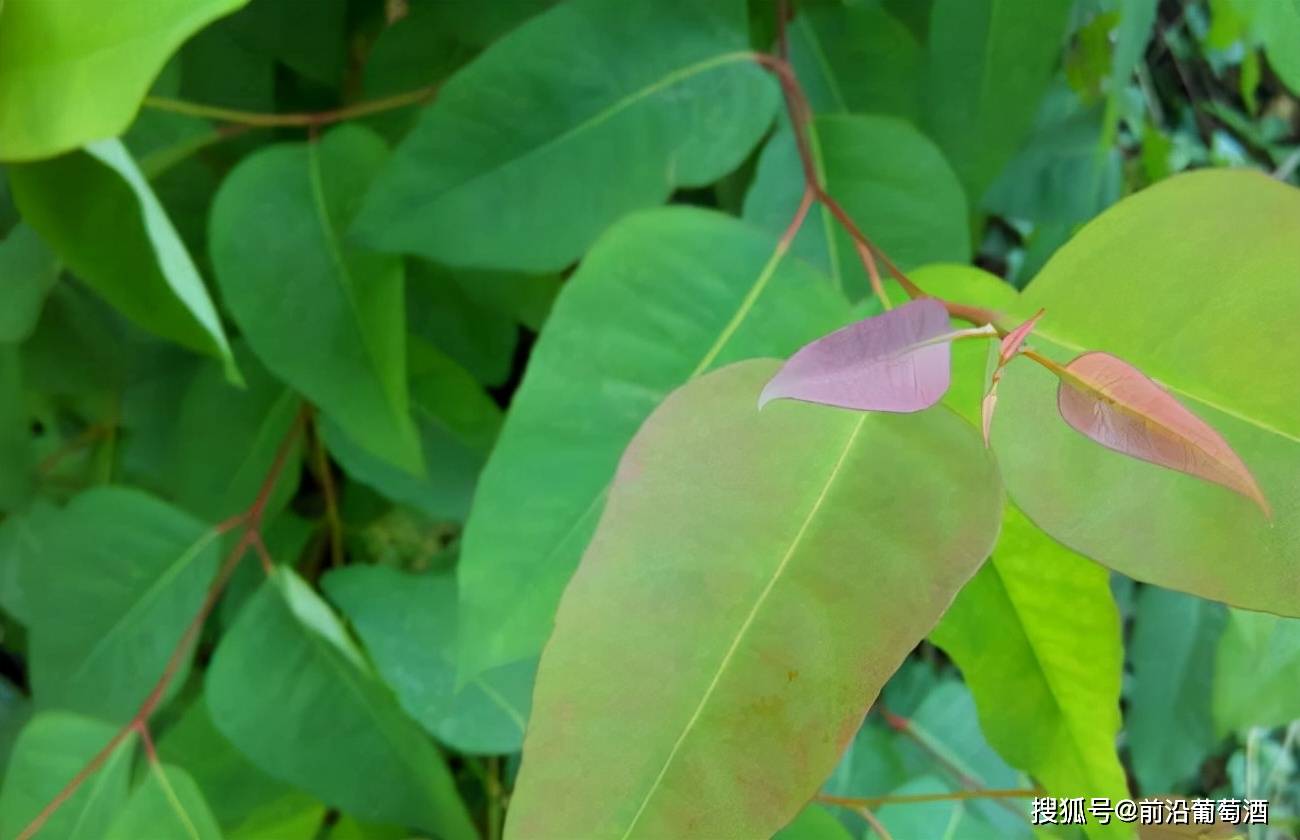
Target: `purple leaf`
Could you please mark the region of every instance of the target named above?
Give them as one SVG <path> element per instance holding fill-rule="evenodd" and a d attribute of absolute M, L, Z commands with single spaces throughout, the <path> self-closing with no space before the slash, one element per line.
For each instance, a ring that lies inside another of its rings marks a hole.
<path fill-rule="evenodd" d="M 1058 390 L 1058 408 L 1068 425 L 1105 447 L 1148 462 L 1186 473 L 1228 488 L 1254 501 L 1268 517 L 1272 511 L 1254 477 L 1229 444 L 1212 428 L 1136 368 L 1118 358 L 1102 352 L 1087 352 L 1065 365 Z"/>
<path fill-rule="evenodd" d="M 759 398 L 760 409 L 771 400 L 786 398 L 852 409 L 906 413 L 922 410 L 938 402 L 950 385 L 950 328 L 947 310 L 939 300 L 922 297 L 883 314 L 848 325 L 799 349 L 766 385 Z"/>

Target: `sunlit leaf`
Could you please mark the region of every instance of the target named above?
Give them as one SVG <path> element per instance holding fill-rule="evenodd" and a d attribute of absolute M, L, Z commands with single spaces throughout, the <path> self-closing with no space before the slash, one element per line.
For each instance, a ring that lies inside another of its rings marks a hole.
<path fill-rule="evenodd" d="M 1248 469 L 1222 436 L 1144 374 L 1123 360 L 1102 352 L 1088 352 L 1066 364 L 1058 392 L 1058 407 L 1063 418 L 1076 430 L 1100 444 L 1133 457 L 1193 475 L 1224 486 L 1253 499 L 1268 516 L 1271 508 Z"/>
<path fill-rule="evenodd" d="M 881 685 L 933 623 L 991 548 L 1002 503 L 996 473 L 973 428 L 942 407 L 910 416 L 842 411 L 787 401 L 757 413 L 753 401 L 778 364 L 763 359 L 730 366 L 678 389 L 646 422 L 625 452 L 600 526 L 565 595 L 541 665 L 521 771 L 506 825 L 510 837 L 767 836 L 790 821 L 828 775 Z"/>
<path fill-rule="evenodd" d="M 907 413 L 919 411 L 940 401 L 950 382 L 950 320 L 943 303 L 931 298 L 915 300 L 891 311 L 848 325 L 803 347 L 786 362 L 759 395 L 759 409 L 772 400 L 786 398 L 846 408 Z"/>

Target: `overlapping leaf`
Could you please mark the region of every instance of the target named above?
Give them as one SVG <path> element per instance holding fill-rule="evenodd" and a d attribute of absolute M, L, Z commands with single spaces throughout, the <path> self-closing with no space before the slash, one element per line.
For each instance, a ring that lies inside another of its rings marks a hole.
<path fill-rule="evenodd" d="M 634 215 L 611 229 L 589 253 L 577 273 L 567 281 L 536 347 L 479 485 L 464 537 L 458 573 L 461 597 L 462 666 L 467 675 L 538 654 L 550 631 L 556 603 L 594 528 L 619 456 L 637 428 L 667 393 L 693 376 L 723 363 L 757 355 L 787 355 L 807 341 L 848 321 L 848 307 L 825 279 L 796 261 L 774 259 L 775 239 L 719 214 L 688 208 L 670 208 Z"/>
<path fill-rule="evenodd" d="M 537 16 L 505 36 L 447 82 L 376 183 L 355 228 L 362 241 L 378 249 L 415 253 L 448 264 L 530 270 L 556 270 L 577 258 L 605 227 L 627 212 L 662 202 L 675 186 L 707 184 L 738 165 L 770 123 L 777 103 L 776 87 L 747 52 L 746 4 L 741 0 L 573 0 Z"/>
<path fill-rule="evenodd" d="M 647 421 L 624 453 L 602 522 L 561 603 L 554 634 L 542 658 L 523 763 L 506 827 L 511 837 L 766 836 L 792 819 L 832 768 L 885 679 L 929 629 L 992 546 L 1002 499 L 995 471 L 973 429 L 942 407 L 910 416 L 839 411 L 786 400 L 755 413 L 753 400 L 778 363 L 752 360 L 709 374 L 674 393 Z M 916 531 L 928 534 L 925 542 L 905 538 Z"/>
<path fill-rule="evenodd" d="M 1293 187 L 1244 171 L 1209 171 L 1175 177 L 1119 204 L 1083 229 L 1046 267 L 1015 307 L 1023 318 L 1042 307 L 1048 310 L 1034 334 L 1037 349 L 1062 364 L 1085 350 L 1100 350 L 1122 358 L 1155 380 L 1226 441 L 1252 475 L 1276 514 L 1271 522 L 1250 499 L 1219 486 L 1103 448 L 1063 423 L 1046 420 L 1058 386 L 1057 378 L 1038 365 L 1020 363 L 1006 369 L 992 439 L 1013 498 L 1034 522 L 1074 550 L 1138 579 L 1236 605 L 1290 615 L 1300 614 L 1300 578 L 1293 573 L 1300 533 L 1300 404 L 1291 397 L 1289 384 L 1300 375 L 1300 348 L 1283 313 L 1300 309 L 1300 257 L 1288 244 L 1300 219 L 1300 193 Z"/>

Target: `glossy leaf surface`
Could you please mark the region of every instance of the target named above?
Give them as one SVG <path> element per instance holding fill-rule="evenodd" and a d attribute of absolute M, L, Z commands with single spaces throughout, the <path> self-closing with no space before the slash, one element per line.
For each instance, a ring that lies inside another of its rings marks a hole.
<path fill-rule="evenodd" d="M 793 399 L 850 409 L 909 413 L 928 408 L 940 400 L 948 388 L 951 373 L 949 317 L 943 303 L 930 298 L 915 300 L 888 312 L 850 324 L 801 348 L 786 362 L 759 395 L 759 408 L 776 399 Z"/>
<path fill-rule="evenodd" d="M 1256 174 L 1238 171 L 1207 171 L 1175 177 L 1123 201 L 1087 226 L 1053 258 L 1015 306 L 1020 317 L 1048 309 L 1034 334 L 1036 349 L 1063 364 L 1088 348 L 1119 356 L 1159 383 L 1227 442 L 1250 470 L 1275 513 L 1270 522 L 1251 500 L 1214 484 L 1105 449 L 1062 423 L 1044 421 L 1059 387 L 1055 376 L 1037 365 L 1021 362 L 1007 368 L 1000 390 L 999 417 L 991 437 L 1013 500 L 1041 527 L 1074 550 L 1138 579 L 1240 606 L 1292 615 L 1300 614 L 1300 579 L 1293 571 L 1300 540 L 1300 407 L 1285 385 L 1300 376 L 1300 345 L 1289 322 L 1275 313 L 1300 309 L 1300 256 L 1287 245 L 1300 221 L 1300 191 Z M 1175 323 L 1204 326 L 1168 332 L 1153 325 Z"/>
<path fill-rule="evenodd" d="M 669 392 L 697 374 L 727 362 L 759 355 L 787 355 L 805 342 L 848 321 L 848 307 L 822 276 L 793 260 L 772 261 L 776 240 L 723 215 L 697 209 L 669 208 L 634 215 L 607 232 L 560 293 L 481 479 L 466 529 L 458 571 L 461 601 L 462 665 L 466 675 L 538 654 L 551 630 L 556 604 L 595 526 L 618 458 L 640 424 Z"/>
<path fill-rule="evenodd" d="M 244 5 L 248 0 L 160 0 L 143 5 L 132 0 L 109 0 L 99 3 L 91 16 L 79 4 L 38 0 L 10 0 L 4 4 L 0 38 L 0 160 L 26 160 L 52 156 L 89 142 L 117 135 L 126 128 L 167 58 L 185 39 L 207 23 Z"/>
<path fill-rule="evenodd" d="M 273 145 L 245 159 L 228 177 L 214 200 L 210 236 L 213 261 L 226 301 L 249 344 L 270 371 L 313 400 L 356 441 L 377 456 L 417 476 L 422 471 L 419 442 L 409 412 L 405 355 L 403 269 L 398 258 L 367 253 L 352 246 L 343 236 L 364 191 L 388 155 L 384 144 L 373 133 L 355 126 L 338 127 L 317 142 Z"/>
<path fill-rule="evenodd" d="M 542 663 L 507 833 L 511 837 L 766 836 L 790 821 L 833 767 L 879 687 L 933 624 L 988 551 L 996 533 L 1001 497 L 995 471 L 972 428 L 943 408 L 911 416 L 846 412 L 787 401 L 756 413 L 753 400 L 777 363 L 753 360 L 712 373 L 673 393 L 638 432 L 623 458 L 600 526 L 563 599 Z M 899 538 L 917 529 L 932 537 L 923 543 Z"/>
<path fill-rule="evenodd" d="M 149 331 L 226 362 L 233 378 L 237 379 L 223 327 L 198 270 L 169 217 L 131 155 L 118 140 L 100 142 L 53 160 L 9 167 L 8 173 L 15 200 L 25 219 L 69 269 L 124 314 Z"/>
<path fill-rule="evenodd" d="M 330 804 L 366 819 L 413 825 L 448 838 L 469 838 L 475 835 L 450 775 L 435 747 L 398 707 L 329 607 L 292 571 L 280 568 L 245 606 L 219 646 L 207 673 L 205 697 L 217 729 L 265 773 L 308 791 Z"/>
<path fill-rule="evenodd" d="M 356 227 L 361 240 L 381 250 L 412 252 L 447 264 L 529 270 L 556 270 L 577 258 L 606 226 L 625 213 L 662 202 L 675 186 L 705 185 L 737 166 L 771 122 L 777 100 L 776 84 L 748 57 L 743 0 L 576 0 L 553 8 L 514 30 L 447 82 L 375 185 Z"/>

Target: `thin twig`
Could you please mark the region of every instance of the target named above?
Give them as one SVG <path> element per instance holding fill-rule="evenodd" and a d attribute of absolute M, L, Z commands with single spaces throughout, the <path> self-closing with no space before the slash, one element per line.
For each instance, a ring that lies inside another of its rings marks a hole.
<path fill-rule="evenodd" d="M 868 824 L 872 830 L 880 840 L 893 840 L 893 838 L 884 826 L 870 809 L 866 807 L 859 807 L 856 810 Z"/>
<path fill-rule="evenodd" d="M 301 412 L 279 447 L 257 496 L 243 515 L 221 523 L 218 527 L 233 530 L 232 523 L 243 523 L 244 530 L 214 576 L 199 610 L 187 626 L 169 658 L 162 673 L 131 719 L 81 769 L 19 834 L 17 840 L 28 840 L 36 835 L 57 810 L 96 772 L 133 732 L 148 738 L 147 729 L 149 719 L 165 698 L 168 689 L 191 652 L 208 618 L 218 602 L 236 568 L 254 539 L 260 538 L 261 523 L 271 491 L 278 480 L 304 422 Z M 146 753 L 152 748 L 152 739 L 146 741 Z"/>
<path fill-rule="evenodd" d="M 436 95 L 441 84 L 435 84 L 387 97 L 320 112 L 278 113 L 253 112 L 207 105 L 182 100 L 151 96 L 144 100 L 143 107 L 189 116 L 256 127 L 303 127 L 314 128 L 428 102 Z"/>
<path fill-rule="evenodd" d="M 311 442 L 313 462 L 313 469 L 320 484 L 326 507 L 325 516 L 328 533 L 329 552 L 332 566 L 339 567 L 343 565 L 342 537 L 342 525 L 337 498 L 336 488 L 317 421 L 318 415 L 313 411 L 311 426 Z"/>

